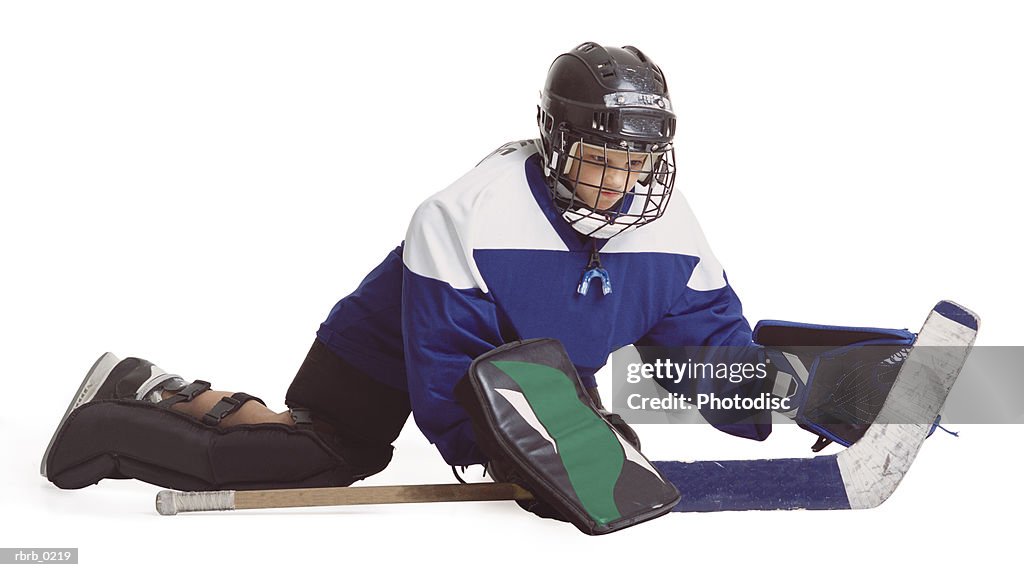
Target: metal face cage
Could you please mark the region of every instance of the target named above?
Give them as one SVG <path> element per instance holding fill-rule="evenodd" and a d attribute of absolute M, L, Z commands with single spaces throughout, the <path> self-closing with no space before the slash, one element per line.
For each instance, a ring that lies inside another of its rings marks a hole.
<path fill-rule="evenodd" d="M 604 139 L 596 139 L 574 132 L 563 125 L 553 131 L 547 170 L 549 190 L 557 207 L 561 210 L 565 219 L 579 232 L 587 236 L 606 239 L 652 222 L 664 214 L 674 186 L 676 166 L 672 143 L 611 142 Z"/>

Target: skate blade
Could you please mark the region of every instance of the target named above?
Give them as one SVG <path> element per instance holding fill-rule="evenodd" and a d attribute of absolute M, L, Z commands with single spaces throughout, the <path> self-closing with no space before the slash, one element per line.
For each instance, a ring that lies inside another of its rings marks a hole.
<path fill-rule="evenodd" d="M 100 356 L 86 375 L 82 383 L 76 392 L 70 404 L 57 427 L 44 453 L 40 467 L 40 474 L 46 478 L 46 464 L 50 452 L 58 434 L 71 412 L 80 406 L 92 400 L 99 388 L 109 375 L 113 369 L 121 360 L 112 353 L 108 352 Z"/>

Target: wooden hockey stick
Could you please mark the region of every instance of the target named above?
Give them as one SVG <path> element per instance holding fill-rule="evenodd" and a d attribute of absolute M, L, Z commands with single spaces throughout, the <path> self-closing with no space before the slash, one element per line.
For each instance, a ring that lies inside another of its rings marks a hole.
<path fill-rule="evenodd" d="M 461 484 L 410 485 L 259 490 L 239 490 L 195 492 L 161 491 L 156 495 L 156 509 L 162 515 L 174 515 L 180 512 L 346 505 L 442 502 L 473 501 L 526 500 L 534 499 L 532 494 L 514 483 L 468 483 Z"/>

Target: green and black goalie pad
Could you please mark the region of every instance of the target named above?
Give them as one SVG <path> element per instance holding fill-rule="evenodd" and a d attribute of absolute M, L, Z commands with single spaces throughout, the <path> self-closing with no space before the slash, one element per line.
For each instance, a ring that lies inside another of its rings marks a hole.
<path fill-rule="evenodd" d="M 500 480 L 517 483 L 585 533 L 597 535 L 619 530 L 668 513 L 680 498 L 679 493 L 644 456 L 625 440 L 598 412 L 561 343 L 554 339 L 531 339 L 507 344 L 478 357 L 455 389 L 456 397 L 470 415 L 477 441 L 496 469 L 503 473 Z"/>

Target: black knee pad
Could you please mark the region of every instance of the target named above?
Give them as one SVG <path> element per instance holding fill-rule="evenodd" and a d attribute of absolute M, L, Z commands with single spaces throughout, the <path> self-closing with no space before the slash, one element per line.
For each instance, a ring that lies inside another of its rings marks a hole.
<path fill-rule="evenodd" d="M 384 469 L 391 459 L 391 448 L 353 449 L 341 446 L 329 435 L 306 428 L 270 423 L 224 427 L 211 426 L 185 414 L 142 401 L 118 399 L 92 402 L 77 408 L 68 416 L 55 440 L 46 464 L 47 478 L 59 487 L 67 489 L 83 488 L 106 478 L 133 478 L 164 487 L 188 491 L 206 490 L 292 488 L 323 486 L 346 486 Z"/>

